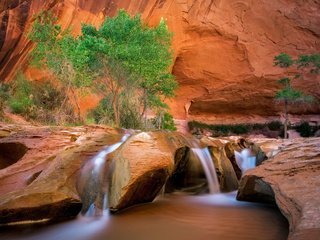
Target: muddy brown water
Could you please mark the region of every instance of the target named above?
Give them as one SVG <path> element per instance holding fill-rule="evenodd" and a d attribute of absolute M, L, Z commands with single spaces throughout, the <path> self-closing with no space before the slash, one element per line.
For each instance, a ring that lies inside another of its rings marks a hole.
<path fill-rule="evenodd" d="M 65 222 L 49 225 L 45 225 L 3 226 L 0 229 L 0 240 L 6 240 L 80 240 L 178 240 L 227 240 L 231 239 L 244 240 L 278 240 L 287 239 L 288 233 L 288 225 L 287 221 L 281 214 L 278 209 L 273 206 L 269 205 L 241 202 L 235 201 L 235 193 L 227 194 L 191 196 L 178 194 L 157 198 L 154 202 L 133 207 L 116 214 L 111 215 L 107 214 L 103 217 L 87 218 L 82 217 Z"/>

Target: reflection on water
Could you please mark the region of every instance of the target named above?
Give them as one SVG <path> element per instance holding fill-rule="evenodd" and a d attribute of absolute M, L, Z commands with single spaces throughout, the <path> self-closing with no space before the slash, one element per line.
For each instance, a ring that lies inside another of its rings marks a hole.
<path fill-rule="evenodd" d="M 55 240 L 59 239 L 86 240 L 91 239 L 98 240 L 102 239 L 121 240 L 172 240 L 205 240 L 220 239 L 227 240 L 231 239 L 260 240 L 277 240 L 286 239 L 288 234 L 288 224 L 285 218 L 281 215 L 279 211 L 271 206 L 244 202 L 239 202 L 235 200 L 235 193 L 225 194 L 194 196 L 179 195 L 177 194 L 164 197 L 160 197 L 152 203 L 142 205 L 134 207 L 113 215 L 94 218 L 86 218 L 82 217 L 72 221 L 41 227 L 37 226 L 21 227 L 2 227 L 0 231 L 0 239 L 16 240 Z"/>

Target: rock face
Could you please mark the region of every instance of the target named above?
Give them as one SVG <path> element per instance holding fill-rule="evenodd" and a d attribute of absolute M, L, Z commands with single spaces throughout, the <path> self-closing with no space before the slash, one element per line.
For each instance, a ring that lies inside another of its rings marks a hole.
<path fill-rule="evenodd" d="M 283 214 L 288 219 L 290 226 L 290 230 L 289 239 L 318 239 L 320 235 L 320 202 L 319 198 L 320 194 L 320 156 L 319 152 L 320 146 L 320 138 L 309 138 L 307 139 L 299 139 L 283 141 L 271 141 L 261 142 L 261 146 L 271 158 L 256 168 L 247 172 L 243 177 L 241 181 L 237 198 L 243 200 L 269 202 L 275 202 L 278 206 Z"/>
<path fill-rule="evenodd" d="M 70 128 L 28 127 L 4 126 L 1 125 L 0 128 L 9 132 L 9 136 L 0 139 L 0 146 L 6 145 L 7 148 L 12 147 L 13 154 L 17 150 L 16 146 L 23 146 L 28 149 L 15 163 L 0 170 L 0 223 L 16 222 L 26 220 L 36 220 L 47 219 L 54 220 L 76 216 L 81 209 L 82 205 L 76 188 L 76 184 L 79 171 L 84 162 L 92 157 L 104 146 L 119 141 L 119 132 L 113 129 L 105 127 L 80 127 Z M 7 162 L 7 155 L 3 155 L 0 162 Z"/>
<path fill-rule="evenodd" d="M 0 79 L 10 80 L 18 69 L 22 68 L 30 78 L 35 79 L 45 78 L 49 75 L 27 67 L 28 55 L 33 46 L 26 38 L 26 33 L 32 20 L 32 15 L 43 9 L 47 10 L 51 9 L 58 17 L 58 21 L 63 27 L 72 26 L 76 35 L 80 32 L 80 22 L 87 22 L 97 25 L 101 23 L 106 15 L 113 16 L 119 8 L 124 8 L 132 14 L 141 13 L 144 20 L 151 25 L 157 24 L 162 17 L 168 20 L 169 29 L 174 33 L 173 45 L 175 58 L 172 70 L 180 85 L 175 98 L 169 103 L 175 118 L 182 119 L 194 119 L 210 122 L 233 122 L 246 121 L 260 115 L 264 121 L 267 116 L 276 116 L 279 109 L 273 102 L 274 93 L 278 86 L 275 80 L 281 76 L 281 70 L 272 66 L 273 57 L 281 52 L 286 52 L 293 55 L 316 52 L 320 50 L 320 32 L 319 28 L 320 20 L 320 1 L 316 0 L 301 1 L 273 0 L 250 1 L 246 0 L 221 0 L 163 1 L 155 0 L 141 1 L 117 0 L 113 1 L 105 0 L 50 0 L 45 1 L 33 0 L 23 1 L 9 0 L 0 2 Z M 319 78 L 309 77 L 299 85 L 302 89 L 319 97 L 320 92 L 318 88 Z M 319 113 L 319 106 L 303 109 L 291 109 L 291 113 Z M 88 99 L 83 105 L 90 104 Z"/>

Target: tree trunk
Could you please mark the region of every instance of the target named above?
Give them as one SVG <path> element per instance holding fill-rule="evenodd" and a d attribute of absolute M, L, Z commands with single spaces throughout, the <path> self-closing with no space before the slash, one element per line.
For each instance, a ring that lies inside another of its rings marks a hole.
<path fill-rule="evenodd" d="M 288 132 L 287 134 L 288 128 L 288 102 L 286 99 L 284 102 L 285 107 L 284 105 L 285 109 L 285 115 L 284 130 L 284 138 L 287 139 L 288 137 Z"/>
<path fill-rule="evenodd" d="M 74 101 L 76 105 L 77 111 L 76 115 L 77 113 L 77 118 L 79 122 L 79 123 L 83 123 L 81 116 L 81 114 L 79 102 L 75 92 L 74 89 L 71 88 L 71 90 L 74 100 Z"/>
<path fill-rule="evenodd" d="M 120 125 L 120 120 L 119 111 L 117 103 L 117 94 L 115 91 L 112 101 L 112 105 L 114 113 L 114 121 L 116 126 L 119 127 Z"/>

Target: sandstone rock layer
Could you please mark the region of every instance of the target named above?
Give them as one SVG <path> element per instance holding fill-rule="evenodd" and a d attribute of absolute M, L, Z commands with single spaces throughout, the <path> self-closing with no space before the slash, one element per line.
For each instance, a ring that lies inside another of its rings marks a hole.
<path fill-rule="evenodd" d="M 0 2 L 0 80 L 11 80 L 18 69 L 24 70 L 31 79 L 45 79 L 51 75 L 27 67 L 28 55 L 33 46 L 25 37 L 32 21 L 32 15 L 38 13 L 41 9 L 53 11 L 58 17 L 58 21 L 63 27 L 72 26 L 74 33 L 79 34 L 81 22 L 91 23 L 97 25 L 101 23 L 106 15 L 113 16 L 119 8 L 124 8 L 132 14 L 141 13 L 144 20 L 151 25 L 157 24 L 161 18 L 167 19 L 169 30 L 174 31 L 173 46 L 175 59 L 172 71 L 180 84 L 175 97 L 169 104 L 176 119 L 194 119 L 210 122 L 226 122 L 226 118 L 231 122 L 248 121 L 248 119 L 260 119 L 255 116 L 262 116 L 262 121 L 267 117 L 276 115 L 281 107 L 274 104 L 273 99 L 275 90 L 279 87 L 274 80 L 279 78 L 282 74 L 281 70 L 272 66 L 273 57 L 281 52 L 286 52 L 295 56 L 301 54 L 319 52 L 320 48 L 320 2 L 316 0 L 301 1 L 273 0 L 252 1 L 246 0 L 220 0 L 164 1 L 154 0 L 142 1 L 114 0 L 116 1 L 102 0 L 97 1 L 89 0 L 49 0 L 45 1 L 35 0 L 19 1 L 9 0 Z M 320 79 L 309 75 L 301 84 L 297 83 L 303 90 L 314 95 L 319 98 Z M 305 108 L 297 107 L 291 109 L 291 113 L 306 113 L 312 114 L 320 112 L 317 105 Z M 81 104 L 85 110 L 90 105 L 91 100 L 87 100 Z"/>
<path fill-rule="evenodd" d="M 310 138 L 308 139 L 301 139 L 282 141 L 269 141 L 261 143 L 263 148 L 271 158 L 256 168 L 247 172 L 241 180 L 237 198 L 243 200 L 269 202 L 276 202 L 284 216 L 288 219 L 290 226 L 290 230 L 289 239 L 318 239 L 320 235 L 320 202 L 319 198 L 320 194 L 320 156 L 319 152 L 320 146 L 320 138 Z"/>
<path fill-rule="evenodd" d="M 76 188 L 80 168 L 85 162 L 96 154 L 100 149 L 106 145 L 119 141 L 119 132 L 113 129 L 105 127 L 77 127 L 71 128 L 51 127 L 27 127 L 5 126 L 1 125 L 0 128 L 6 130 L 10 133 L 9 136 L 0 139 L 0 145 L 6 143 L 24 144 L 28 149 L 26 153 L 15 163 L 0 170 L 0 224 L 11 222 L 18 222 L 26 220 L 55 220 L 73 217 L 77 215 L 81 209 L 82 203 Z M 0 158 L 0 162 L 7 162 L 7 157 Z M 12 149 L 14 155 L 16 149 Z"/>

